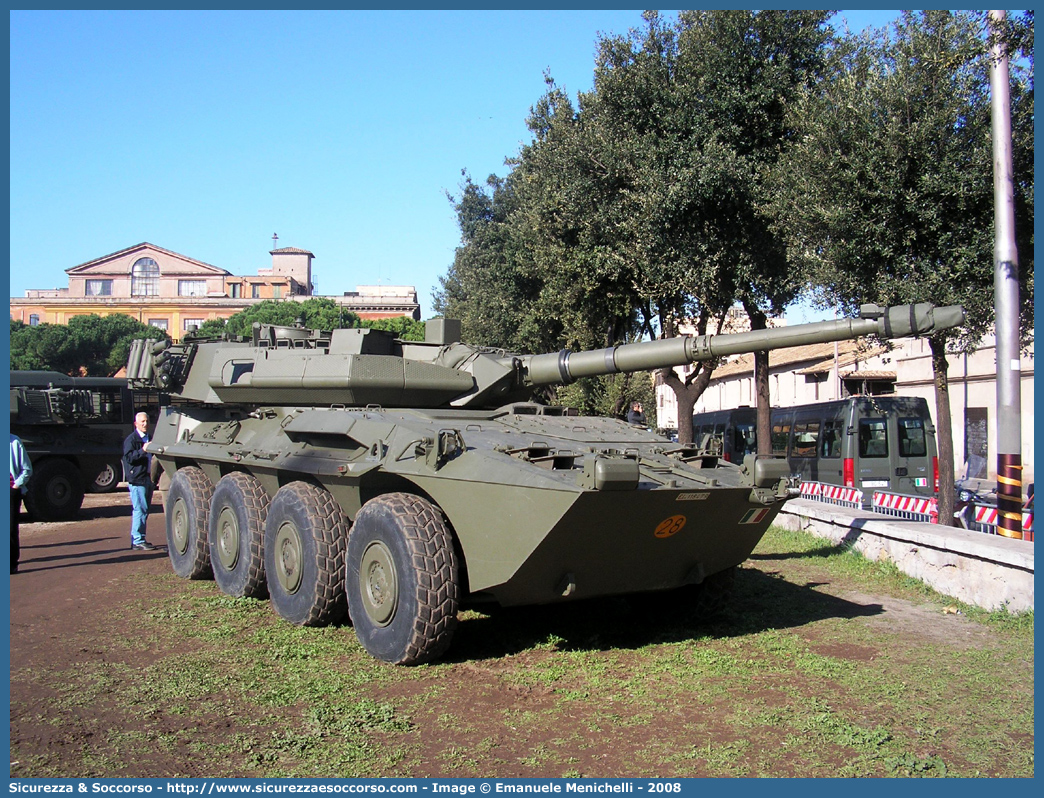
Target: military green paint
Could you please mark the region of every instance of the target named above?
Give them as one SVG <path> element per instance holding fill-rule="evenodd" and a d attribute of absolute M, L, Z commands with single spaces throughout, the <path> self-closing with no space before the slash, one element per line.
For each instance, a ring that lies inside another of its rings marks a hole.
<path fill-rule="evenodd" d="M 232 470 L 252 474 L 272 497 L 280 486 L 300 479 L 326 488 L 350 520 L 368 499 L 396 490 L 427 496 L 445 516 L 463 556 L 461 581 L 475 596 L 514 606 L 667 589 L 697 582 L 746 560 L 789 494 L 786 462 L 749 456 L 741 466 L 613 419 L 582 417 L 532 403 L 533 387 L 588 375 L 669 367 L 725 354 L 844 339 L 872 332 L 883 336 L 930 332 L 960 323 L 961 309 L 919 305 L 890 309 L 868 308 L 864 318 L 729 335 L 645 342 L 590 352 L 526 356 L 461 344 L 444 331 L 428 343 L 406 343 L 378 331 L 341 330 L 330 332 L 260 325 L 249 340 L 185 341 L 166 347 L 134 342 L 128 367 L 131 384 L 171 390 L 181 402 L 167 408 L 148 447 L 168 473 L 190 465 L 200 467 L 213 483 Z M 388 551 L 375 544 L 361 559 L 364 611 L 378 627 L 394 618 L 400 576 Z M 277 580 L 291 593 L 301 587 L 301 543 L 297 529 L 287 522 L 275 534 Z M 174 507 L 174 544 L 183 521 Z"/>

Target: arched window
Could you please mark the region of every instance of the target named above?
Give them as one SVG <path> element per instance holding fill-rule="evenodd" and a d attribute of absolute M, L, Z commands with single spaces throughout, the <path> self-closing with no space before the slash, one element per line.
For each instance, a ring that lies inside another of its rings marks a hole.
<path fill-rule="evenodd" d="M 131 296 L 158 296 L 159 266 L 152 258 L 140 258 L 132 265 Z"/>

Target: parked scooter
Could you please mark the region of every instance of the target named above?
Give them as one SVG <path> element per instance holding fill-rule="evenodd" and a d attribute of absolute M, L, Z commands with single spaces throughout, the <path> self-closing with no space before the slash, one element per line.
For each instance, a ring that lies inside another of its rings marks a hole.
<path fill-rule="evenodd" d="M 958 527 L 974 531 L 994 531 L 989 529 L 984 529 L 984 525 L 976 521 L 976 507 L 989 507 L 996 508 L 997 504 L 996 489 L 988 490 L 982 489 L 982 480 L 959 480 L 955 483 L 956 495 L 954 517 Z"/>

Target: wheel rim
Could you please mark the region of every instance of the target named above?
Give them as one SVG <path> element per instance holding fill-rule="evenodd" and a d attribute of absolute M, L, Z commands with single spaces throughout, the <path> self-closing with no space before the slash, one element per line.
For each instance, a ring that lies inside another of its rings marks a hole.
<path fill-rule="evenodd" d="M 289 594 L 297 593 L 302 581 L 303 552 L 300 535 L 294 523 L 287 522 L 280 526 L 275 539 L 275 560 L 277 580 L 285 592 Z"/>
<path fill-rule="evenodd" d="M 188 548 L 189 542 L 189 524 L 188 511 L 184 500 L 179 498 L 174 503 L 171 515 L 171 532 L 172 542 L 175 549 L 179 554 L 185 554 Z"/>
<path fill-rule="evenodd" d="M 232 508 L 226 506 L 222 508 L 217 521 L 217 552 L 219 561 L 226 570 L 233 570 L 239 558 L 240 546 L 240 533 L 238 520 Z"/>
<path fill-rule="evenodd" d="M 115 478 L 116 474 L 115 470 L 111 464 L 106 464 L 104 468 L 95 479 L 95 486 L 102 488 L 107 488 L 115 484 Z"/>
<path fill-rule="evenodd" d="M 387 626 L 393 618 L 397 607 L 398 595 L 397 573 L 391 552 L 383 542 L 375 541 L 368 545 L 363 553 L 360 563 L 361 598 L 365 612 L 372 622 L 378 626 Z"/>
<path fill-rule="evenodd" d="M 46 493 L 49 503 L 55 506 L 63 506 L 69 502 L 73 491 L 70 481 L 64 477 L 57 477 L 50 480 L 47 485 Z"/>

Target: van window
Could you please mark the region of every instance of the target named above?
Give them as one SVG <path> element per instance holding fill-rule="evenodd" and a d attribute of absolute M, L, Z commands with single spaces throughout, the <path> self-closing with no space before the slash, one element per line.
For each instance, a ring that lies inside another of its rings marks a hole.
<path fill-rule="evenodd" d="M 927 447 L 923 419 L 898 419 L 898 432 L 900 456 L 905 457 L 919 457 L 927 455 Z"/>
<path fill-rule="evenodd" d="M 842 440 L 842 422 L 835 420 L 824 422 L 820 448 L 820 456 L 823 458 L 838 458 L 841 456 Z"/>
<path fill-rule="evenodd" d="M 720 453 L 724 451 L 724 447 L 725 427 L 724 423 L 719 423 L 714 426 L 711 435 L 711 449 Z"/>
<path fill-rule="evenodd" d="M 778 422 L 773 424 L 771 437 L 772 449 L 772 454 L 777 455 L 786 455 L 790 429 L 790 422 Z"/>
<path fill-rule="evenodd" d="M 887 420 L 883 418 L 872 418 L 870 419 L 860 419 L 859 426 L 859 456 L 867 458 L 888 458 L 887 429 Z"/>
<path fill-rule="evenodd" d="M 751 454 L 756 453 L 757 448 L 756 443 L 756 426 L 751 423 L 743 423 L 737 422 L 734 428 L 734 452 L 740 459 L 747 454 Z"/>
<path fill-rule="evenodd" d="M 794 438 L 791 455 L 797 457 L 815 457 L 817 448 L 820 426 L 819 420 L 809 422 L 796 422 L 794 428 Z"/>

